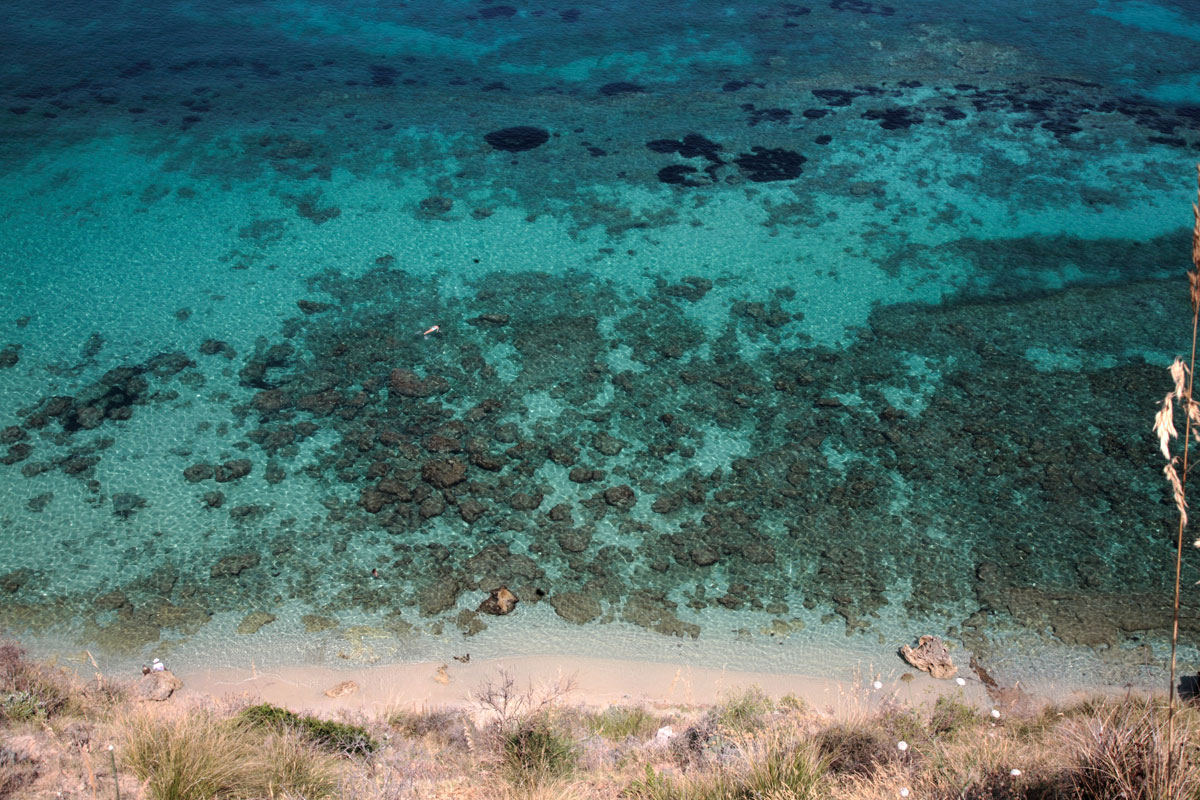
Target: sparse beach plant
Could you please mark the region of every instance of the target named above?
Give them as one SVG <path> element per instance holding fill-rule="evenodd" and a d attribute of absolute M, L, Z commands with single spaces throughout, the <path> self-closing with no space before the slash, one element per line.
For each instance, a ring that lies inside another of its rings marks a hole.
<path fill-rule="evenodd" d="M 776 707 L 770 697 L 759 686 L 751 686 L 743 690 L 727 694 L 712 711 L 711 716 L 714 726 L 727 733 L 735 733 L 748 731 L 764 727 L 767 717 Z"/>
<path fill-rule="evenodd" d="M 472 723 L 461 710 L 444 707 L 417 710 L 405 709 L 397 709 L 388 713 L 386 719 L 388 725 L 406 738 L 427 741 L 440 748 L 466 749 L 468 745 L 468 730 Z"/>
<path fill-rule="evenodd" d="M 578 760 L 577 743 L 558 725 L 550 714 L 525 720 L 513 729 L 503 734 L 501 748 L 502 763 L 506 777 L 514 784 L 540 784 L 549 779 L 560 778 L 572 772 Z"/>
<path fill-rule="evenodd" d="M 817 747 L 827 760 L 828 767 L 833 773 L 872 777 L 880 767 L 898 760 L 899 754 L 894 740 L 869 721 L 853 722 L 835 722 L 820 730 L 815 737 Z"/>
<path fill-rule="evenodd" d="M 0 643 L 0 721 L 20 722 L 43 720 L 65 708 L 72 697 L 72 686 L 67 674 L 53 666 L 28 660 L 20 647 L 10 642 Z"/>
<path fill-rule="evenodd" d="M 981 721 L 975 708 L 963 701 L 961 696 L 940 695 L 935 702 L 930 715 L 930 730 L 936 736 L 942 736 L 953 737 L 961 731 L 972 727 Z"/>
<path fill-rule="evenodd" d="M 623 742 L 631 737 L 641 740 L 652 738 L 661 726 L 661 720 L 642 706 L 609 706 L 601 711 L 590 714 L 585 718 L 585 724 L 589 731 L 613 742 Z"/>
<path fill-rule="evenodd" d="M 519 687 L 511 674 L 501 671 L 497 679 L 486 681 L 472 696 L 487 721 L 480 735 L 481 755 L 497 761 L 502 776 L 513 786 L 533 787 L 564 776 L 573 771 L 578 761 L 578 747 L 561 720 L 560 707 L 573 688 L 572 680 L 564 679 L 554 684 L 539 688 L 533 686 Z"/>

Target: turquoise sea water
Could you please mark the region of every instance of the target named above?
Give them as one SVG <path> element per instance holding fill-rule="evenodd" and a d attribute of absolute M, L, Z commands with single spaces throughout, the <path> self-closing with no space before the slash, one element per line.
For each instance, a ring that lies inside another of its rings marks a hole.
<path fill-rule="evenodd" d="M 1170 381 L 1164 368 L 1187 343 L 1186 279 L 1200 134 L 1200 14 L 1192 3 L 1078 0 L 591 3 L 343 2 L 21 3 L 7 6 L 0 66 L 0 628 L 42 648 L 129 663 L 157 654 L 199 663 L 440 659 L 448 652 L 671 656 L 792 670 L 821 670 L 837 653 L 892 666 L 894 648 L 922 633 L 939 633 L 999 673 L 1022 678 L 1066 665 L 1101 680 L 1157 680 L 1166 643 L 1173 516 L 1150 424 Z M 506 584 L 522 601 L 509 617 L 476 613 L 488 591 Z M 1200 604 L 1189 587 L 1183 625 L 1184 660 L 1194 659 Z M 1183 583 L 1200 578 L 1189 552 Z"/>

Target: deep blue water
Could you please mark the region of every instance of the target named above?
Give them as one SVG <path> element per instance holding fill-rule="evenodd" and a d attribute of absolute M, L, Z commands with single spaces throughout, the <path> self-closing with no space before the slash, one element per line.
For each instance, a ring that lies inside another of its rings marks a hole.
<path fill-rule="evenodd" d="M 1025 676 L 1049 651 L 1101 680 L 1153 679 L 1164 654 L 1173 516 L 1150 426 L 1172 356 L 1187 344 L 1186 272 L 1200 135 L 1200 13 L 1188 2 L 1055 2 L 583 3 L 10 3 L 0 35 L 0 290 L 6 299 L 0 321 L 0 628 L 23 638 L 132 660 L 154 652 L 219 663 L 273 646 L 278 659 L 419 659 L 467 644 L 485 652 L 661 653 L 646 641 L 708 644 L 730 661 L 814 670 L 831 644 L 884 664 L 907 638 L 934 631 L 999 670 Z M 495 619 L 474 609 L 500 584 L 522 598 L 517 614 Z M 1183 628 L 1188 649 L 1200 608 L 1189 591 Z M 1200 577 L 1189 552 L 1184 584 Z"/>

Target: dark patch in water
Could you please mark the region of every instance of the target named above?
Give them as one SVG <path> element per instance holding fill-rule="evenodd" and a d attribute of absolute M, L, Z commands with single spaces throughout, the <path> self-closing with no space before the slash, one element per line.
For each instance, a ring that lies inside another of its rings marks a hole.
<path fill-rule="evenodd" d="M 544 129 L 531 126 L 516 126 L 490 132 L 484 136 L 485 141 L 494 148 L 500 150 L 508 152 L 520 152 L 536 148 L 546 143 L 550 137 L 549 132 Z"/>
<path fill-rule="evenodd" d="M 741 154 L 732 160 L 745 172 L 748 179 L 755 182 L 768 182 L 794 179 L 801 174 L 803 165 L 807 159 L 798 153 L 780 148 L 769 148 L 754 146 L 749 154 Z"/>
<path fill-rule="evenodd" d="M 606 96 L 613 96 L 625 94 L 632 94 L 643 93 L 646 91 L 642 86 L 629 82 L 620 81 L 605 84 L 599 88 L 599 93 Z"/>

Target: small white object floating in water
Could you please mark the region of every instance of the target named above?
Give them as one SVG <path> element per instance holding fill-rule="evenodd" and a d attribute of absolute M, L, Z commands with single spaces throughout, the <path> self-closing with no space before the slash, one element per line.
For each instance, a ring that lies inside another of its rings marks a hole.
<path fill-rule="evenodd" d="M 427 337 L 433 334 L 441 332 L 440 325 L 435 324 L 423 332 L 422 336 Z"/>

